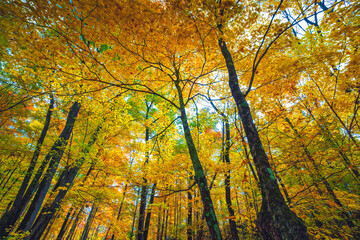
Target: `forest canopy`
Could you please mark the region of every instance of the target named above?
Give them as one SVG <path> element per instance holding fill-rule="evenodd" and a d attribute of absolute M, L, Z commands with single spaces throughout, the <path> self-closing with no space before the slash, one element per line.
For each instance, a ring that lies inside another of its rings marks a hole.
<path fill-rule="evenodd" d="M 174 240 L 227 239 L 299 240 L 314 239 L 360 239 L 359 169 L 360 161 L 360 121 L 358 113 L 360 106 L 360 2 L 329 0 L 300 1 L 204 0 L 108 0 L 86 1 L 64 0 L 3 0 L 0 7 L 0 239 L 138 239 Z"/>

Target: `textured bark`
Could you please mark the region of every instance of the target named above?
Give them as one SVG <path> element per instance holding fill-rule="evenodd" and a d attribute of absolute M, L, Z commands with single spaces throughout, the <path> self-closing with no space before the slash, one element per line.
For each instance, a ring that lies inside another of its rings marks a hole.
<path fill-rule="evenodd" d="M 187 194 L 188 203 L 188 207 L 187 224 L 188 225 L 187 232 L 187 240 L 193 240 L 192 222 L 192 216 L 193 212 L 192 203 L 192 195 L 190 191 L 188 191 Z"/>
<path fill-rule="evenodd" d="M 155 193 L 156 183 L 154 183 L 152 187 L 149 203 L 147 210 L 147 213 L 145 223 L 144 235 L 144 239 L 147 240 L 150 223 L 152 210 L 151 207 L 151 206 L 154 202 Z"/>
<path fill-rule="evenodd" d="M 199 188 L 202 202 L 204 207 L 204 213 L 211 237 L 215 240 L 220 240 L 222 238 L 218 222 L 215 213 L 206 177 L 205 177 L 203 168 L 198 157 L 197 151 L 194 144 L 189 126 L 185 109 L 185 104 L 183 99 L 182 92 L 179 81 L 175 81 L 175 85 L 177 89 L 181 114 L 181 119 L 183 127 L 185 137 L 190 157 L 191 158 L 195 174 L 194 178 Z"/>
<path fill-rule="evenodd" d="M 42 145 L 44 141 L 49 128 L 53 109 L 54 107 L 54 99 L 53 95 L 51 95 L 49 108 L 48 108 L 43 129 L 37 142 L 31 161 L 21 185 L 19 190 L 13 202 L 12 206 L 9 211 L 4 214 L 3 215 L 0 220 L 0 239 L 8 235 L 6 228 L 13 226 L 20 216 L 22 211 L 20 213 L 21 205 L 26 190 L 28 186 L 33 172 L 40 154 Z"/>
<path fill-rule="evenodd" d="M 285 201 L 282 195 L 269 163 L 268 158 L 265 152 L 257 130 L 252 118 L 249 106 L 244 95 L 240 89 L 237 75 L 232 57 L 223 39 L 219 39 L 219 45 L 226 63 L 229 77 L 229 85 L 234 99 L 238 109 L 238 113 L 241 119 L 250 148 L 250 151 L 252 156 L 259 180 L 262 198 L 262 204 L 260 212 L 258 216 L 257 225 L 261 235 L 262 239 L 281 239 L 302 240 L 309 239 L 306 227 L 300 218 L 297 217 L 295 213 L 290 210 Z"/>
<path fill-rule="evenodd" d="M 40 182 L 38 190 L 36 193 L 26 214 L 19 226 L 17 231 L 29 231 L 36 218 L 49 188 L 54 175 L 55 175 L 58 165 L 66 147 L 74 126 L 78 113 L 80 109 L 80 104 L 77 102 L 75 102 L 70 109 L 67 119 L 65 127 L 59 137 L 55 142 L 50 151 L 45 158 L 49 163 L 49 166 L 42 181 Z"/>
<path fill-rule="evenodd" d="M 146 239 L 144 234 L 145 230 L 144 228 L 145 222 L 145 215 L 147 196 L 147 179 L 145 178 L 143 178 L 143 182 L 141 190 L 141 197 L 139 211 L 139 218 L 138 222 L 137 237 L 135 237 L 139 240 L 144 240 Z M 146 144 L 149 140 L 149 135 L 150 133 L 148 128 L 146 128 L 145 138 L 145 142 Z M 149 155 L 150 154 L 146 153 L 144 166 L 145 165 L 148 164 L 149 159 Z M 151 106 L 149 107 L 150 106 L 147 107 L 146 118 L 145 116 L 146 120 L 148 118 L 148 114 Z"/>
<path fill-rule="evenodd" d="M 132 226 L 131 228 L 130 239 L 132 239 L 134 234 L 134 229 L 135 225 L 136 217 L 138 206 L 138 196 L 136 196 L 135 203 L 135 207 L 133 215 Z M 138 190 L 137 193 L 137 195 L 139 195 L 139 191 L 141 190 Z"/>
<path fill-rule="evenodd" d="M 67 214 L 61 228 L 57 237 L 56 240 L 62 240 L 68 227 L 68 224 L 70 217 L 73 213 L 73 207 L 71 207 L 67 213 Z"/>
<path fill-rule="evenodd" d="M 238 240 L 239 238 L 235 220 L 234 210 L 233 209 L 231 199 L 231 186 L 230 179 L 231 177 L 230 168 L 225 175 L 225 194 L 226 204 L 228 209 L 229 215 L 229 221 L 232 240 Z M 230 125 L 227 119 L 228 118 L 224 118 L 225 124 L 225 131 L 226 135 L 224 153 L 223 152 L 224 161 L 226 164 L 230 164 L 230 157 L 229 155 L 231 146 L 230 143 Z"/>
<path fill-rule="evenodd" d="M 76 215 L 76 217 L 72 224 L 72 226 L 66 239 L 67 240 L 71 240 L 73 237 L 75 233 L 75 231 L 78 225 L 78 223 L 80 219 L 80 217 L 83 211 L 85 205 L 82 205 L 80 209 Z"/>
<path fill-rule="evenodd" d="M 31 228 L 31 232 L 28 238 L 31 239 L 39 239 L 45 230 L 48 224 L 55 214 L 57 209 L 60 207 L 61 203 L 74 181 L 78 172 L 85 161 L 85 157 L 89 152 L 91 148 L 95 143 L 102 128 L 102 123 L 96 129 L 92 135 L 88 144 L 82 151 L 82 157 L 76 161 L 74 166 L 65 169 L 62 173 L 55 187 L 54 188 L 52 193 L 57 194 L 53 202 L 44 207 L 41 211 L 39 216 L 36 220 L 33 227 Z"/>
<path fill-rule="evenodd" d="M 84 240 L 88 239 L 89 231 L 90 233 L 91 226 L 96 214 L 98 208 L 97 207 L 95 203 L 93 203 L 92 206 L 90 213 L 87 219 L 86 224 L 82 233 L 80 240 Z"/>
<path fill-rule="evenodd" d="M 147 189 L 146 185 L 147 181 L 146 179 L 143 179 L 143 185 L 141 189 L 141 196 L 139 210 L 139 218 L 138 222 L 137 237 L 135 237 L 139 240 L 144 240 L 144 231 L 145 215 L 147 196 Z"/>

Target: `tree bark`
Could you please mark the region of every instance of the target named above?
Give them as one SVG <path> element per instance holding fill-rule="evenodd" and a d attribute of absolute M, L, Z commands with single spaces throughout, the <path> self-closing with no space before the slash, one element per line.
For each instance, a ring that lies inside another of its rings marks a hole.
<path fill-rule="evenodd" d="M 86 240 L 88 237 L 91 227 L 93 221 L 96 214 L 98 208 L 97 207 L 95 203 L 93 203 L 92 206 L 90 213 L 87 219 L 86 224 L 82 233 L 80 240 Z"/>
<path fill-rule="evenodd" d="M 231 173 L 230 168 L 225 175 L 225 182 L 224 180 L 225 186 L 225 194 L 226 204 L 228 209 L 229 215 L 229 220 L 231 235 L 233 240 L 238 240 L 239 238 L 237 229 L 236 224 L 234 212 L 232 205 L 231 198 L 231 185 L 230 181 Z M 223 154 L 224 162 L 229 165 L 230 163 L 230 157 L 229 155 L 231 146 L 230 143 L 230 125 L 228 120 L 225 116 L 224 118 L 225 124 L 225 129 L 226 137 L 224 145 L 225 145 L 224 151 Z"/>
<path fill-rule="evenodd" d="M 193 212 L 192 203 L 192 195 L 190 191 L 190 189 L 187 193 L 188 204 L 188 208 L 187 223 L 187 240 L 193 240 L 192 221 L 192 216 Z"/>
<path fill-rule="evenodd" d="M 67 224 L 69 221 L 70 217 L 73 213 L 73 207 L 70 207 L 69 211 L 68 211 L 64 221 L 60 230 L 57 236 L 56 240 L 62 240 L 68 227 L 68 224 Z"/>
<path fill-rule="evenodd" d="M 22 211 L 18 212 L 22 205 L 21 206 L 22 199 L 23 201 L 24 194 L 29 184 L 33 171 L 35 167 L 40 154 L 42 145 L 44 141 L 49 128 L 53 109 L 54 107 L 54 98 L 51 94 L 50 100 L 50 104 L 46 114 L 45 123 L 39 138 L 36 145 L 31 161 L 21 185 L 10 210 L 3 215 L 0 220 L 0 239 L 8 235 L 7 229 L 14 225 L 20 216 Z"/>
<path fill-rule="evenodd" d="M 89 152 L 91 148 L 95 143 L 102 128 L 102 123 L 96 129 L 88 143 L 87 147 L 84 148 L 81 153 L 82 157 L 76 161 L 74 166 L 65 169 L 62 173 L 57 183 L 52 192 L 57 194 L 53 202 L 44 207 L 40 213 L 39 217 L 36 220 L 32 228 L 31 227 L 31 232 L 28 238 L 31 239 L 39 239 L 45 230 L 47 226 L 50 221 L 54 216 L 62 201 L 66 195 L 73 183 L 75 179 L 78 172 L 85 161 L 85 157 Z"/>
<path fill-rule="evenodd" d="M 56 171 L 63 154 L 66 147 L 71 134 L 78 114 L 80 109 L 80 104 L 77 102 L 75 102 L 70 109 L 67 119 L 65 127 L 60 135 L 45 158 L 49 162 L 49 166 L 42 181 L 41 182 L 34 198 L 25 216 L 19 226 L 17 230 L 25 232 L 29 231 L 37 216 L 49 188 L 54 175 L 55 175 Z"/>
<path fill-rule="evenodd" d="M 150 223 L 152 210 L 151 208 L 153 207 L 150 205 L 152 205 L 154 201 L 155 193 L 156 183 L 154 183 L 152 187 L 149 203 L 147 209 L 147 213 L 145 222 L 144 235 L 144 239 L 147 240 Z"/>
<path fill-rule="evenodd" d="M 80 216 L 82 213 L 85 205 L 83 204 L 80 209 L 76 215 L 76 217 L 74 221 L 67 237 L 66 240 L 71 240 L 73 237 L 75 233 L 75 231 L 78 225 L 79 219 L 80 221 Z"/>
<path fill-rule="evenodd" d="M 185 105 L 179 80 L 178 79 L 174 82 L 178 93 L 179 103 L 181 115 L 181 119 L 185 137 L 188 148 L 189 154 L 192 161 L 193 166 L 195 173 L 194 178 L 199 188 L 202 202 L 204 207 L 204 213 L 209 230 L 211 236 L 213 240 L 221 240 L 222 238 L 217 218 L 216 217 L 206 178 L 194 144 L 189 126 L 185 109 Z"/>
<path fill-rule="evenodd" d="M 145 178 L 143 178 L 143 182 L 141 190 L 141 197 L 139 211 L 139 216 L 137 234 L 137 239 L 140 240 L 145 240 L 144 231 L 145 231 L 144 227 L 145 221 L 146 202 L 147 200 L 147 179 Z M 150 133 L 148 128 L 146 128 L 145 135 L 145 145 L 149 140 L 150 136 L 149 135 Z M 144 165 L 148 164 L 149 159 L 149 155 L 148 152 L 146 152 L 145 161 Z M 147 107 L 146 120 L 148 117 L 149 107 Z"/>
<path fill-rule="evenodd" d="M 242 121 L 243 125 L 248 141 L 256 170 L 258 175 L 262 198 L 262 206 L 258 216 L 257 225 L 261 235 L 262 239 L 281 239 L 302 240 L 309 239 L 306 227 L 301 219 L 297 217 L 295 213 L 290 210 L 285 201 L 282 195 L 269 163 L 268 158 L 265 152 L 257 130 L 252 118 L 249 106 L 244 95 L 241 91 L 239 86 L 238 79 L 233 60 L 224 40 L 220 37 L 219 42 L 219 46 L 226 63 L 229 77 L 229 85 L 234 99 L 238 109 L 238 113 Z"/>

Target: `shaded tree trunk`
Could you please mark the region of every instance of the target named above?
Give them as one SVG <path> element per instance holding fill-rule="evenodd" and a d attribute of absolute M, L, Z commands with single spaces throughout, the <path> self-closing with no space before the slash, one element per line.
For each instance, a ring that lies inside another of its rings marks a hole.
<path fill-rule="evenodd" d="M 121 216 L 122 209 L 125 199 L 126 192 L 127 190 L 127 185 L 128 187 L 127 183 L 124 188 L 124 190 L 121 203 L 119 208 L 117 216 L 117 220 L 120 220 L 120 216 Z M 112 240 L 116 239 L 115 238 L 115 234 L 113 232 L 111 239 Z M 109 229 L 110 231 L 110 228 Z"/>
<path fill-rule="evenodd" d="M 97 207 L 95 203 L 93 203 L 91 209 L 90 213 L 87 219 L 86 224 L 82 233 L 80 240 L 86 240 L 88 237 L 91 227 L 93 221 L 96 214 L 98 208 Z"/>
<path fill-rule="evenodd" d="M 144 230 L 145 219 L 145 215 L 147 196 L 147 179 L 145 178 L 143 178 L 143 182 L 141 190 L 141 196 L 139 210 L 139 216 L 137 234 L 137 239 L 140 240 L 145 240 L 144 234 L 145 228 Z M 146 128 L 145 141 L 145 143 L 147 143 L 149 139 L 149 130 L 150 129 Z M 145 165 L 148 164 L 148 157 L 149 159 L 148 153 L 146 153 L 144 166 Z M 147 113 L 148 113 L 149 109 L 148 107 Z M 147 114 L 146 116 L 147 119 Z"/>
<path fill-rule="evenodd" d="M 230 168 L 225 175 L 225 182 L 224 180 L 225 186 L 225 194 L 226 204 L 228 209 L 229 215 L 229 220 L 231 235 L 233 240 L 237 240 L 239 239 L 236 224 L 234 212 L 232 205 L 231 199 L 231 195 L 230 174 Z M 229 155 L 231 146 L 230 143 L 230 125 L 228 119 L 224 117 L 225 125 L 225 134 L 226 132 L 225 146 L 223 154 L 224 161 L 226 164 L 230 164 L 230 157 Z"/>
<path fill-rule="evenodd" d="M 57 240 L 62 240 L 68 227 L 68 223 L 70 219 L 70 215 L 71 217 L 74 213 L 73 212 L 73 207 L 70 207 L 69 211 L 68 211 L 64 221 L 60 230 L 56 239 Z"/>
<path fill-rule="evenodd" d="M 263 147 L 257 130 L 252 117 L 249 106 L 244 95 L 241 91 L 239 86 L 238 79 L 233 60 L 224 40 L 220 37 L 219 42 L 219 46 L 226 63 L 229 77 L 229 85 L 234 99 L 238 109 L 238 113 L 242 121 L 243 125 L 248 141 L 259 180 L 262 198 L 262 206 L 258 216 L 257 225 L 261 235 L 262 239 L 281 239 L 302 240 L 309 239 L 306 227 L 301 219 L 293 212 L 288 207 L 282 195 L 269 163 L 269 161 Z"/>
<path fill-rule="evenodd" d="M 185 109 L 185 105 L 180 84 L 180 80 L 178 79 L 174 82 L 178 93 L 179 103 L 181 115 L 181 119 L 185 137 L 190 157 L 191 158 L 195 174 L 194 178 L 199 188 L 202 202 L 204 207 L 204 211 L 205 217 L 209 230 L 212 239 L 217 240 L 221 240 L 222 238 L 217 218 L 216 217 L 207 181 L 202 166 L 198 157 L 197 151 L 194 144 L 189 126 Z"/>
<path fill-rule="evenodd" d="M 74 221 L 73 222 L 72 226 L 66 239 L 69 240 L 71 240 L 73 237 L 75 233 L 76 229 L 78 225 L 79 220 L 85 206 L 86 205 L 82 205 L 80 209 L 76 215 L 76 217 Z"/>
<path fill-rule="evenodd" d="M 26 190 L 28 186 L 33 172 L 40 154 L 42 145 L 44 141 L 49 128 L 53 109 L 54 107 L 54 99 L 53 95 L 51 95 L 49 108 L 48 108 L 44 126 L 41 133 L 36 145 L 31 161 L 21 185 L 19 190 L 13 202 L 12 206 L 9 211 L 4 214 L 3 215 L 0 220 L 0 238 L 5 237 L 9 234 L 6 229 L 14 225 L 20 216 L 22 212 L 24 207 L 23 198 Z M 23 209 L 20 211 L 18 210 Z M 23 208 L 20 207 L 23 206 Z"/>
<path fill-rule="evenodd" d="M 78 114 L 80 109 L 80 104 L 76 101 L 71 107 L 68 115 L 65 127 L 61 134 L 52 147 L 50 151 L 45 158 L 49 163 L 49 166 L 42 181 L 40 182 L 39 187 L 24 218 L 23 219 L 18 228 L 18 231 L 29 231 L 37 216 L 49 188 L 54 175 L 55 175 L 56 171 L 63 154 L 66 147 L 71 134 Z"/>
<path fill-rule="evenodd" d="M 190 189 L 187 193 L 188 204 L 188 208 L 187 223 L 188 227 L 187 228 L 187 240 L 193 240 L 192 222 L 192 215 L 193 211 L 192 206 L 192 195 L 190 191 Z"/>
<path fill-rule="evenodd" d="M 148 205 L 146 218 L 145 222 L 144 239 L 147 240 L 150 223 L 152 210 L 152 205 L 154 201 L 155 193 L 156 183 L 154 183 L 152 187 L 149 203 Z"/>
<path fill-rule="evenodd" d="M 53 217 L 56 211 L 60 206 L 61 203 L 74 181 L 78 172 L 83 164 L 85 160 L 85 156 L 87 156 L 91 148 L 95 143 L 102 128 L 102 123 L 96 129 L 90 139 L 87 146 L 82 151 L 82 157 L 76 161 L 74 166 L 65 169 L 62 173 L 55 187 L 54 188 L 52 193 L 57 193 L 57 194 L 53 202 L 48 204 L 47 206 L 42 209 L 39 216 L 31 229 L 31 232 L 28 238 L 33 239 L 39 239 L 45 230 L 48 224 Z"/>

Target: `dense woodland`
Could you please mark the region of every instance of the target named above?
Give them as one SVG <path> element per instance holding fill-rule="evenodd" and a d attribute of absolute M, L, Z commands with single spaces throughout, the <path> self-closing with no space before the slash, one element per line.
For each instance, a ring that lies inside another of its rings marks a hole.
<path fill-rule="evenodd" d="M 360 40 L 360 1 L 290 0 L 253 1 L 215 0 L 4 0 L 0 6 L 0 239 L 108 239 L 166 240 L 239 239 L 287 240 L 326 239 L 360 239 L 360 190 L 359 186 L 360 144 Z"/>

